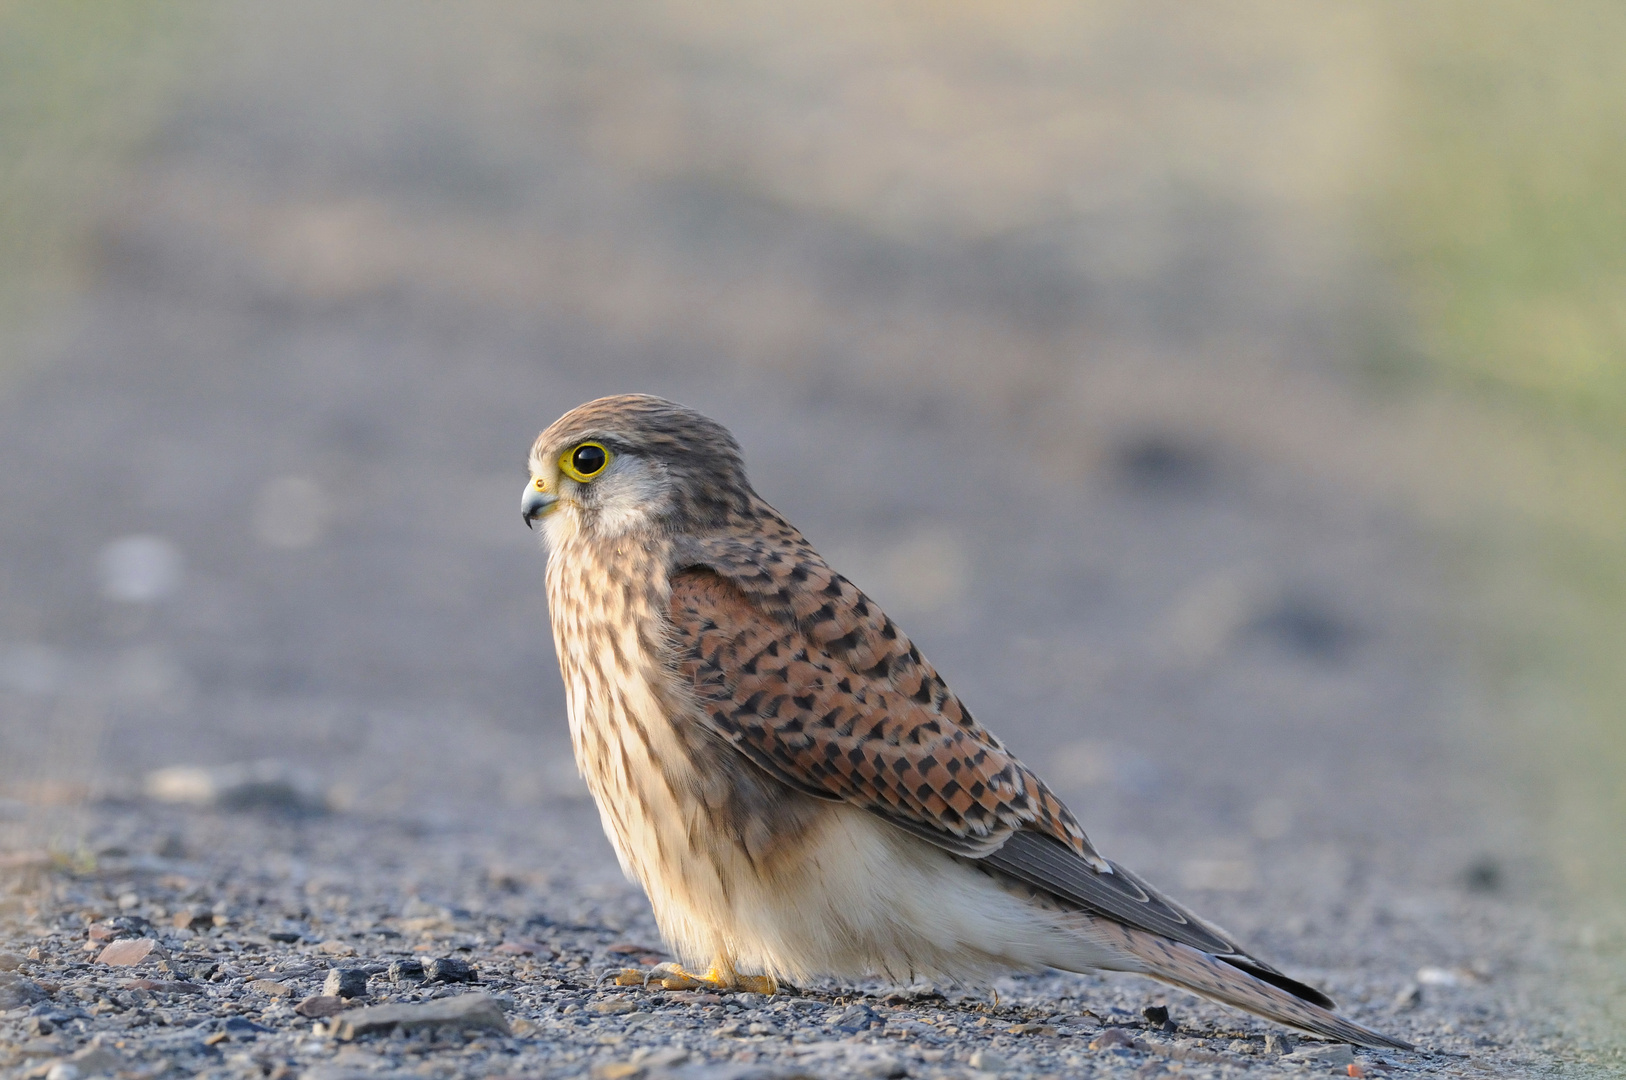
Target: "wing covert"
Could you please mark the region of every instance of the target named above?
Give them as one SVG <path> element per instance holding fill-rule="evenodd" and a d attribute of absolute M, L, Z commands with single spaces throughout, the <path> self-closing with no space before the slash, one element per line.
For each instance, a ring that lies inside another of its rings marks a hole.
<path fill-rule="evenodd" d="M 669 613 L 676 638 L 677 663 L 713 728 L 763 769 L 801 792 L 860 805 L 950 851 L 976 857 L 993 851 L 1018 828 L 1031 827 L 1052 836 L 1083 860 L 1099 859 L 1073 816 L 1039 779 L 969 716 L 914 646 L 859 590 L 819 561 L 799 560 L 782 571 L 793 587 L 775 591 L 765 606 L 733 577 L 711 566 L 691 566 L 672 575 Z"/>

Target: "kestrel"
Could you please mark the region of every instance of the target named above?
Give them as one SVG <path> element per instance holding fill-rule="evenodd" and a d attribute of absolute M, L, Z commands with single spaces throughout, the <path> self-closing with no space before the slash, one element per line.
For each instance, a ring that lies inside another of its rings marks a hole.
<path fill-rule="evenodd" d="M 526 523 L 541 522 L 548 550 L 546 588 L 575 756 L 624 871 L 645 888 L 661 932 L 684 963 L 709 962 L 713 985 L 773 989 L 779 979 L 886 977 L 982 981 L 1001 971 L 1049 968 L 1137 972 L 1300 1030 L 1367 1047 L 1410 1047 L 1335 1014 L 1329 997 L 1247 954 L 1233 939 L 1099 854 L 1063 801 L 972 716 L 900 628 L 869 597 L 831 567 L 748 483 L 739 445 L 725 428 L 689 408 L 651 396 L 627 394 L 582 404 L 544 430 L 533 447 L 522 510 Z"/>

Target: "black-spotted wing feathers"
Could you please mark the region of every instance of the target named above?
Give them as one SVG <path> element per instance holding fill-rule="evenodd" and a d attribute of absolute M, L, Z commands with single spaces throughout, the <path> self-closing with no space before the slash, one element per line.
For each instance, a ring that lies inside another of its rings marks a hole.
<path fill-rule="evenodd" d="M 949 851 L 976 858 L 1065 902 L 1211 953 L 1310 1000 L 1326 998 L 1245 954 L 1232 940 L 1099 856 L 1068 809 L 1039 779 L 973 719 L 914 645 L 868 597 L 825 564 L 794 528 L 766 510 L 759 538 L 720 537 L 683 542 L 671 583 L 670 613 L 679 665 L 712 727 L 767 773 L 808 794 L 860 806 Z"/>

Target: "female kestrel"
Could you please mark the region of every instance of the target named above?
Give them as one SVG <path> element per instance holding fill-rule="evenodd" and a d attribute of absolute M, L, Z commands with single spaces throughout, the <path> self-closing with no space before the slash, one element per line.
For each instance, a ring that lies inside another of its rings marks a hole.
<path fill-rule="evenodd" d="M 549 552 L 546 585 L 575 755 L 624 870 L 645 888 L 662 934 L 684 962 L 710 962 L 711 983 L 764 988 L 809 977 L 978 980 L 1011 969 L 1115 970 L 1141 973 L 1295 1028 L 1366 1047 L 1409 1047 L 1336 1015 L 1329 997 L 1277 971 L 1095 850 L 1072 813 L 1040 779 L 975 720 L 898 626 L 822 558 L 749 484 L 737 442 L 722 426 L 687 408 L 652 396 L 626 395 L 591 401 L 560 418 L 535 441 L 522 509 L 527 524 L 541 521 Z"/>

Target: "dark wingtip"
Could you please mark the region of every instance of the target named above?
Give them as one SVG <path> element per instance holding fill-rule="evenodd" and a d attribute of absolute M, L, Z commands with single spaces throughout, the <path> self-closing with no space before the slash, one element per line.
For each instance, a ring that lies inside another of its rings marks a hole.
<path fill-rule="evenodd" d="M 1305 1001 L 1331 1011 L 1336 1010 L 1336 1002 L 1323 992 L 1246 958 L 1220 954 L 1216 958 L 1263 981 Z"/>

